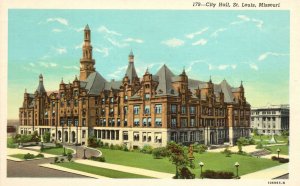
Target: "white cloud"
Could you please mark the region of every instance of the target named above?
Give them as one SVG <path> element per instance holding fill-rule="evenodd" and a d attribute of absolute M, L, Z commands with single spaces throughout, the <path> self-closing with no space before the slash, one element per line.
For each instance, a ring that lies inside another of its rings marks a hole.
<path fill-rule="evenodd" d="M 235 70 L 237 66 L 236 64 L 228 65 L 229 64 L 224 64 L 216 65 L 208 64 L 208 69 L 211 70 L 223 70 L 230 69 Z"/>
<path fill-rule="evenodd" d="M 79 44 L 74 47 L 76 50 L 82 48 L 82 47 L 84 43 L 85 42 L 83 42 Z"/>
<path fill-rule="evenodd" d="M 99 53 L 103 54 L 103 57 L 107 57 L 109 54 L 109 48 L 102 47 L 100 48 L 94 48 L 95 52 L 99 52 Z"/>
<path fill-rule="evenodd" d="M 62 30 L 60 29 L 55 28 L 51 30 L 53 31 L 51 32 L 57 32 L 55 33 L 62 32 Z"/>
<path fill-rule="evenodd" d="M 215 30 L 211 35 L 211 37 L 217 37 L 221 31 L 222 32 L 223 32 L 227 30 L 227 28 L 222 28 Z"/>
<path fill-rule="evenodd" d="M 68 69 L 74 69 L 79 70 L 79 67 L 77 66 L 63 66 L 63 68 Z"/>
<path fill-rule="evenodd" d="M 254 63 L 250 63 L 249 66 L 250 68 L 256 70 L 257 71 L 258 70 L 258 66 Z"/>
<path fill-rule="evenodd" d="M 237 17 L 241 20 L 239 21 L 235 21 L 230 23 L 230 24 L 235 25 L 235 24 L 239 24 L 247 22 L 251 22 L 255 24 L 257 28 L 262 29 L 263 23 L 265 23 L 261 20 L 253 18 L 251 18 L 245 15 L 238 15 Z"/>
<path fill-rule="evenodd" d="M 124 76 L 125 72 L 126 68 L 127 70 L 127 64 L 126 66 L 118 67 L 117 70 L 112 73 L 111 72 L 108 76 L 112 77 L 110 78 L 116 78 L 114 79 L 121 78 Z"/>
<path fill-rule="evenodd" d="M 59 54 L 63 54 L 67 53 L 67 49 L 64 47 L 60 47 L 58 48 L 54 48 L 57 53 Z"/>
<path fill-rule="evenodd" d="M 131 42 L 141 43 L 145 42 L 141 39 L 129 38 L 122 40 L 125 42 Z"/>
<path fill-rule="evenodd" d="M 55 67 L 58 65 L 55 63 L 51 63 L 43 62 L 39 62 L 39 65 L 45 67 L 46 68 Z"/>
<path fill-rule="evenodd" d="M 185 70 L 187 73 L 192 71 L 194 65 L 200 63 L 207 63 L 203 60 L 193 60 L 195 61 L 191 61 L 189 65 Z"/>
<path fill-rule="evenodd" d="M 128 46 L 128 44 L 127 43 L 123 43 L 116 40 L 112 38 L 107 38 L 108 41 L 114 46 L 121 48 Z"/>
<path fill-rule="evenodd" d="M 104 26 L 102 26 L 98 28 L 97 31 L 101 33 L 106 33 L 104 34 L 113 35 L 120 36 L 123 35 L 115 31 L 111 30 L 110 30 L 106 27 Z"/>
<path fill-rule="evenodd" d="M 204 39 L 201 39 L 197 41 L 191 44 L 195 46 L 197 45 L 201 45 L 201 46 L 206 44 L 208 40 Z"/>
<path fill-rule="evenodd" d="M 33 63 L 29 63 L 30 66 L 34 67 L 36 65 Z"/>
<path fill-rule="evenodd" d="M 273 52 L 266 52 L 260 55 L 259 56 L 257 60 L 259 61 L 263 61 L 264 60 L 269 56 L 286 56 L 290 54 L 279 53 Z"/>
<path fill-rule="evenodd" d="M 192 39 L 196 36 L 199 35 L 200 35 L 209 29 L 208 28 L 208 27 L 205 28 L 199 31 L 185 35 L 187 38 Z"/>
<path fill-rule="evenodd" d="M 176 38 L 173 38 L 168 40 L 162 41 L 162 44 L 166 45 L 170 47 L 178 47 L 182 45 L 184 45 L 184 41 Z"/>
<path fill-rule="evenodd" d="M 63 25 L 68 26 L 68 20 L 67 20 L 63 18 L 58 17 L 56 18 L 49 18 L 48 17 L 47 22 L 57 22 Z"/>

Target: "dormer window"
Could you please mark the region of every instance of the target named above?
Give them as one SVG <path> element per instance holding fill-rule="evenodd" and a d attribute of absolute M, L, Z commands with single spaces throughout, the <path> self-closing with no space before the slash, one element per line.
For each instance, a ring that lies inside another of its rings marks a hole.
<path fill-rule="evenodd" d="M 150 100 L 150 94 L 148 93 L 146 94 L 145 95 L 145 100 Z"/>

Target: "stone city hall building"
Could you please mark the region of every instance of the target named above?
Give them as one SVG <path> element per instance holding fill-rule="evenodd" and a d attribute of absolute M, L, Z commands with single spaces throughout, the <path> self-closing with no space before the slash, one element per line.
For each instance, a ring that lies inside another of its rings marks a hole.
<path fill-rule="evenodd" d="M 244 89 L 242 84 L 236 88 L 231 87 L 225 79 L 219 84 L 212 83 L 211 79 L 207 82 L 189 79 L 184 70 L 181 74 L 176 75 L 164 64 L 156 74 L 151 74 L 147 69 L 142 77 L 138 77 L 134 64 L 134 55 L 130 51 L 128 66 L 123 79 L 119 81 L 112 80 L 108 82 L 95 68 L 95 61 L 92 55 L 91 32 L 87 24 L 84 30 L 84 43 L 82 47 L 82 57 L 80 61 L 80 73 L 79 80 L 76 76 L 72 83 L 66 83 L 62 80 L 57 91 L 47 92 L 43 84 L 43 76 L 39 75 L 39 83 L 34 95 L 25 91 L 23 104 L 19 111 L 19 118 L 20 124 L 19 133 L 23 134 L 35 131 L 42 135 L 46 131 L 50 132 L 52 141 L 67 143 L 74 143 L 86 144 L 89 135 L 93 135 L 104 142 L 115 144 L 127 144 L 129 148 L 141 147 L 147 144 L 155 147 L 164 146 L 171 141 L 187 144 L 196 142 L 209 145 L 226 143 L 234 144 L 238 137 L 249 135 L 250 123 L 250 104 L 246 101 Z"/>

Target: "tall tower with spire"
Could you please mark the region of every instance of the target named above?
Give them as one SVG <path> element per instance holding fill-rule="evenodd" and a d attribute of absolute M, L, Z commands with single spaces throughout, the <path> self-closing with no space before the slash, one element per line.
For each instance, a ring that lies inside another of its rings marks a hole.
<path fill-rule="evenodd" d="M 91 32 L 88 25 L 87 24 L 84 30 L 84 43 L 82 47 L 82 57 L 80 60 L 80 80 L 82 81 L 86 80 L 89 75 L 93 72 L 95 72 L 95 66 L 94 68 L 95 62 L 95 61 L 92 56 L 92 52 L 91 37 Z"/>

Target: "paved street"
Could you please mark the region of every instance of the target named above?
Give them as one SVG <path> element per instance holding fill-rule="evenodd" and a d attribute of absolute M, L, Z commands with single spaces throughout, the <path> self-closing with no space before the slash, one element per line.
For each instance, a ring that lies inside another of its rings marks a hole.
<path fill-rule="evenodd" d="M 7 177 L 68 177 L 87 178 L 84 176 L 80 175 L 61 171 L 42 167 L 38 166 L 40 164 L 53 162 L 54 158 L 50 158 L 48 159 L 44 159 L 27 161 L 17 162 L 9 160 L 7 160 Z"/>

